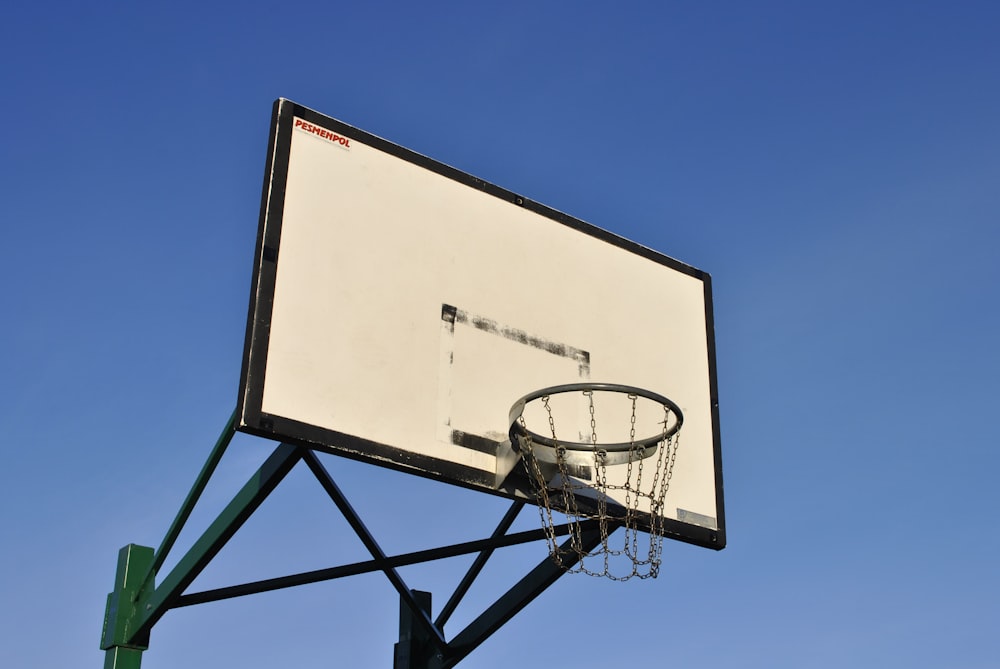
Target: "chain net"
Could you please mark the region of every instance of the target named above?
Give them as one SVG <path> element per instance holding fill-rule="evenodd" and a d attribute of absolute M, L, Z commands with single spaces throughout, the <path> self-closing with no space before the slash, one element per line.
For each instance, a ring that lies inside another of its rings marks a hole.
<path fill-rule="evenodd" d="M 536 495 L 542 523 L 546 533 L 550 556 L 556 564 L 572 573 L 584 573 L 617 581 L 656 578 L 660 569 L 664 531 L 664 503 L 670 486 L 680 440 L 679 429 L 683 419 L 678 407 L 669 400 L 650 393 L 641 395 L 616 389 L 600 388 L 595 383 L 593 388 L 580 388 L 585 414 L 589 414 L 589 433 L 582 442 L 561 441 L 557 431 L 557 419 L 551 400 L 557 393 L 541 395 L 533 399 L 541 404 L 542 413 L 535 413 L 548 422 L 545 436 L 530 430 L 523 411 L 516 419 L 517 427 L 512 425 L 512 440 L 516 439 Z M 624 395 L 627 399 L 628 432 L 620 443 L 599 442 L 596 395 Z M 640 433 L 643 439 L 637 439 L 637 415 L 641 403 L 644 411 L 659 411 L 658 417 L 650 419 L 658 426 L 659 434 Z M 597 521 L 601 543 L 590 551 L 584 549 L 583 521 Z M 569 528 L 569 554 L 561 550 L 556 529 L 564 522 Z"/>

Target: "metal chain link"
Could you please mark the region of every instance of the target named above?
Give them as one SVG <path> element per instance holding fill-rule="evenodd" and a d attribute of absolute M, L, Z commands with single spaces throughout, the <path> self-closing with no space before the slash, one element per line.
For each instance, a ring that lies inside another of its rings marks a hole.
<path fill-rule="evenodd" d="M 530 475 L 537 494 L 540 516 L 545 529 L 551 557 L 560 567 L 565 567 L 556 537 L 554 513 L 566 515 L 570 530 L 570 549 L 578 558 L 570 571 L 624 581 L 634 577 L 642 579 L 657 577 L 660 568 L 664 529 L 664 500 L 670 486 L 679 445 L 679 433 L 669 434 L 671 410 L 664 404 L 663 430 L 654 454 L 647 455 L 644 447 L 636 443 L 638 395 L 628 394 L 631 405 L 628 458 L 625 467 L 626 475 L 623 484 L 608 483 L 607 451 L 600 447 L 597 434 L 597 417 L 593 390 L 584 390 L 590 422 L 589 442 L 593 453 L 593 483 L 583 483 L 567 461 L 567 448 L 559 443 L 553 410 L 549 395 L 539 398 L 546 413 L 554 447 L 533 443 L 522 412 L 518 421 L 526 436 L 521 442 Z M 591 552 L 583 550 L 580 520 L 598 520 L 601 544 Z M 558 481 L 550 485 L 534 453 L 535 448 L 551 448 L 555 455 L 555 470 Z M 622 492 L 624 497 L 624 517 L 609 511 L 609 496 L 617 509 L 620 505 L 610 493 Z M 624 540 L 620 548 L 610 545 L 609 537 L 620 524 L 623 528 Z M 644 463 L 648 458 L 654 466 L 652 480 L 643 487 Z M 622 557 L 614 563 L 632 564 L 629 573 L 613 573 L 612 558 Z M 581 508 L 578 494 L 588 492 L 587 498 L 596 501 L 596 509 Z M 649 540 L 648 549 L 640 556 L 640 534 L 646 534 Z M 586 560 L 600 557 L 604 564 L 596 570 L 590 567 Z M 643 518 L 648 518 L 648 527 L 639 526 Z M 639 508 L 646 501 L 648 512 Z"/>

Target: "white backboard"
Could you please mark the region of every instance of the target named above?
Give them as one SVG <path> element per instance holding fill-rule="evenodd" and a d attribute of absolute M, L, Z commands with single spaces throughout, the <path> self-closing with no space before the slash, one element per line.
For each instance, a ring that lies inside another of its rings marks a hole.
<path fill-rule="evenodd" d="M 239 429 L 497 494 L 531 497 L 530 488 L 514 474 L 497 490 L 497 448 L 508 437 L 508 408 L 520 397 L 539 388 L 589 380 L 642 387 L 672 399 L 684 412 L 684 426 L 664 515 L 669 537 L 721 549 L 725 539 L 710 278 L 707 274 L 661 254 L 291 102 L 279 99 L 274 106 L 240 393 Z"/>

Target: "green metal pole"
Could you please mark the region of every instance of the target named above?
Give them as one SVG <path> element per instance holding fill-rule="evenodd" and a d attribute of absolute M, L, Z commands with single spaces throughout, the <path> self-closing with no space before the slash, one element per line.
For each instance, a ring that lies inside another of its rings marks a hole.
<path fill-rule="evenodd" d="M 141 665 L 142 650 L 120 647 L 115 647 L 106 651 L 104 669 L 140 669 Z"/>
<path fill-rule="evenodd" d="M 136 634 L 139 610 L 144 604 L 145 597 L 153 590 L 153 577 L 150 572 L 154 557 L 153 548 L 131 544 L 122 548 L 119 553 L 114 590 L 108 595 L 101 646 L 105 652 L 105 669 L 139 669 L 142 651 L 148 648 L 149 633 Z"/>

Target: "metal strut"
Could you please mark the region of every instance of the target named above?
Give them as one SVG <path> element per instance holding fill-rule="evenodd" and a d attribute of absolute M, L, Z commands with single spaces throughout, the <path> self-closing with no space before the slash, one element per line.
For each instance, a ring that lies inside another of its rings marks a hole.
<path fill-rule="evenodd" d="M 448 642 L 442 629 L 497 548 L 548 538 L 545 529 L 507 534 L 525 502 L 515 501 L 489 538 L 388 557 L 313 451 L 282 442 L 157 587 L 157 573 L 234 434 L 234 419 L 230 419 L 158 551 L 148 547 L 129 545 L 120 550 L 114 590 L 108 596 L 101 647 L 105 652 L 105 669 L 140 669 L 142 652 L 147 649 L 151 628 L 169 609 L 382 570 L 400 596 L 400 636 L 394 650 L 394 669 L 447 669 L 456 665 L 561 576 L 579 560 L 579 547 L 588 552 L 602 542 L 598 521 L 581 521 L 579 540 L 574 550 L 569 539 L 559 549 L 562 566 L 547 557 Z M 305 463 L 367 549 L 373 560 L 197 593 L 183 592 L 301 459 Z M 431 594 L 410 589 L 396 570 L 401 566 L 469 554 L 479 553 L 435 621 L 431 617 Z M 569 534 L 570 526 L 561 525 L 551 529 L 557 535 Z"/>
<path fill-rule="evenodd" d="M 148 647 L 149 632 L 156 622 L 171 608 L 182 593 L 275 488 L 301 457 L 300 449 L 292 445 L 280 444 L 196 542 L 159 586 L 155 586 L 154 556 L 152 548 L 130 545 L 121 550 L 114 591 L 108 597 L 101 648 L 106 651 L 105 669 L 139 669 L 142 651 Z"/>
<path fill-rule="evenodd" d="M 393 669 L 450 669 L 460 662 L 564 574 L 580 558 L 572 539 L 563 543 L 559 549 L 563 556 L 563 566 L 559 566 L 551 559 L 545 559 L 511 588 L 441 649 L 434 650 L 432 640 L 421 634 L 407 606 L 400 604 L 400 639 L 395 648 Z M 585 550 L 593 550 L 601 541 L 601 533 L 595 522 L 581 532 L 580 543 Z M 415 595 L 424 607 L 423 613 L 430 615 L 431 593 L 414 591 Z"/>

